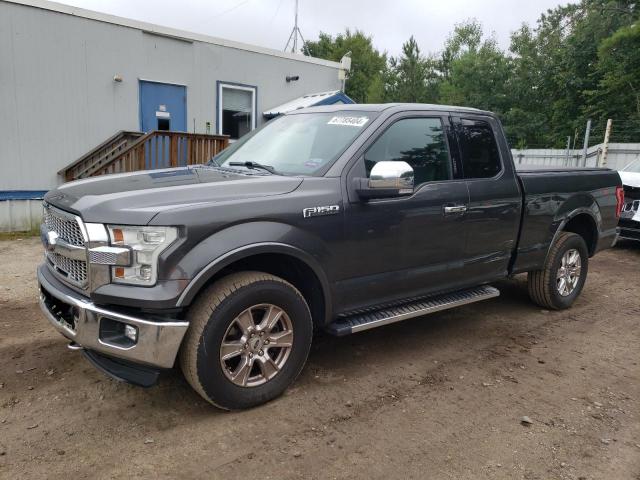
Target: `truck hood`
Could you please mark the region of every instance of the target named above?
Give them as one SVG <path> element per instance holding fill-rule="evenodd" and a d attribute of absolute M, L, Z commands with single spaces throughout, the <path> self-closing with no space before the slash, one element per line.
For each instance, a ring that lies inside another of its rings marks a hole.
<path fill-rule="evenodd" d="M 109 175 L 71 182 L 50 191 L 45 195 L 45 201 L 62 209 L 78 214 L 87 222 L 140 225 L 148 224 L 154 216 L 163 211 L 199 204 L 215 203 L 245 198 L 251 198 L 285 194 L 294 190 L 302 183 L 302 178 L 237 172 L 202 166 L 197 166 Z"/>

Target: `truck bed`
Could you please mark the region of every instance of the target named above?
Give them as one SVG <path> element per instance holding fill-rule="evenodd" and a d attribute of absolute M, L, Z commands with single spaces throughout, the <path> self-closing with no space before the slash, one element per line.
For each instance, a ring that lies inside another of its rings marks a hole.
<path fill-rule="evenodd" d="M 592 248 L 590 254 L 612 244 L 615 238 L 617 225 L 615 188 L 621 183 L 617 172 L 606 168 L 567 168 L 518 170 L 517 175 L 523 194 L 523 205 L 521 226 L 516 258 L 513 268 L 513 274 L 541 268 L 555 234 L 562 225 L 567 222 L 567 213 L 575 210 L 576 205 L 589 205 L 578 210 L 593 219 L 598 218 L 601 224 L 600 238 Z"/>

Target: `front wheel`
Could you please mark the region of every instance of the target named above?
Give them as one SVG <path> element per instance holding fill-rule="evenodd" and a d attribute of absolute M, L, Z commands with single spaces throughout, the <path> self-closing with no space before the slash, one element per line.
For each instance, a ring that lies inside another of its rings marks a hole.
<path fill-rule="evenodd" d="M 311 316 L 306 302 L 298 290 L 283 279 L 262 272 L 238 272 L 230 275 L 215 283 L 202 292 L 190 310 L 188 316 L 190 323 L 180 354 L 180 363 L 186 379 L 201 396 L 211 403 L 221 408 L 230 410 L 248 408 L 264 403 L 280 395 L 296 378 L 304 366 L 311 344 L 313 328 Z"/>
<path fill-rule="evenodd" d="M 551 249 L 542 270 L 533 271 L 528 273 L 528 288 L 531 299 L 537 304 L 543 307 L 556 310 L 569 308 L 580 294 L 585 283 L 588 270 L 588 252 L 586 244 L 583 238 L 577 234 L 566 232 L 561 232 Z"/>

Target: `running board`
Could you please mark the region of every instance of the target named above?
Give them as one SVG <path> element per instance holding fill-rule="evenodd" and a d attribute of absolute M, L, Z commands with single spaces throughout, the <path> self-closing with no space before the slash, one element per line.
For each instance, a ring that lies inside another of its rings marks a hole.
<path fill-rule="evenodd" d="M 336 336 L 342 336 L 389 324 L 424 315 L 476 302 L 496 297 L 500 294 L 499 290 L 490 286 L 481 286 L 416 301 L 392 307 L 361 313 L 338 319 L 327 327 L 328 332 Z"/>

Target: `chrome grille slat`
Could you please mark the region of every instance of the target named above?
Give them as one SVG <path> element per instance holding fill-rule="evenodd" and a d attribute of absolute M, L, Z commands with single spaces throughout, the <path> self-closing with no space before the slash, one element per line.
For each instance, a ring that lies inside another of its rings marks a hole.
<path fill-rule="evenodd" d="M 56 271 L 60 271 L 67 277 L 76 284 L 81 284 L 85 282 L 87 277 L 87 265 L 85 261 L 76 260 L 70 259 L 54 252 L 50 252 L 47 256 L 51 264 L 55 267 Z"/>
<path fill-rule="evenodd" d="M 43 221 L 47 231 L 57 233 L 58 237 L 68 243 L 75 246 L 85 246 L 85 241 L 81 226 L 74 215 L 57 209 L 44 203 Z M 85 288 L 87 283 L 88 271 L 88 266 L 86 260 L 81 260 L 69 258 L 56 252 L 46 251 L 45 255 L 53 271 L 62 279 L 78 287 Z"/>
<path fill-rule="evenodd" d="M 80 226 L 73 215 L 71 215 L 48 206 L 44 206 L 44 222 L 48 231 L 53 231 L 57 233 L 60 238 L 73 245 L 80 246 L 84 246 L 84 238 Z"/>

